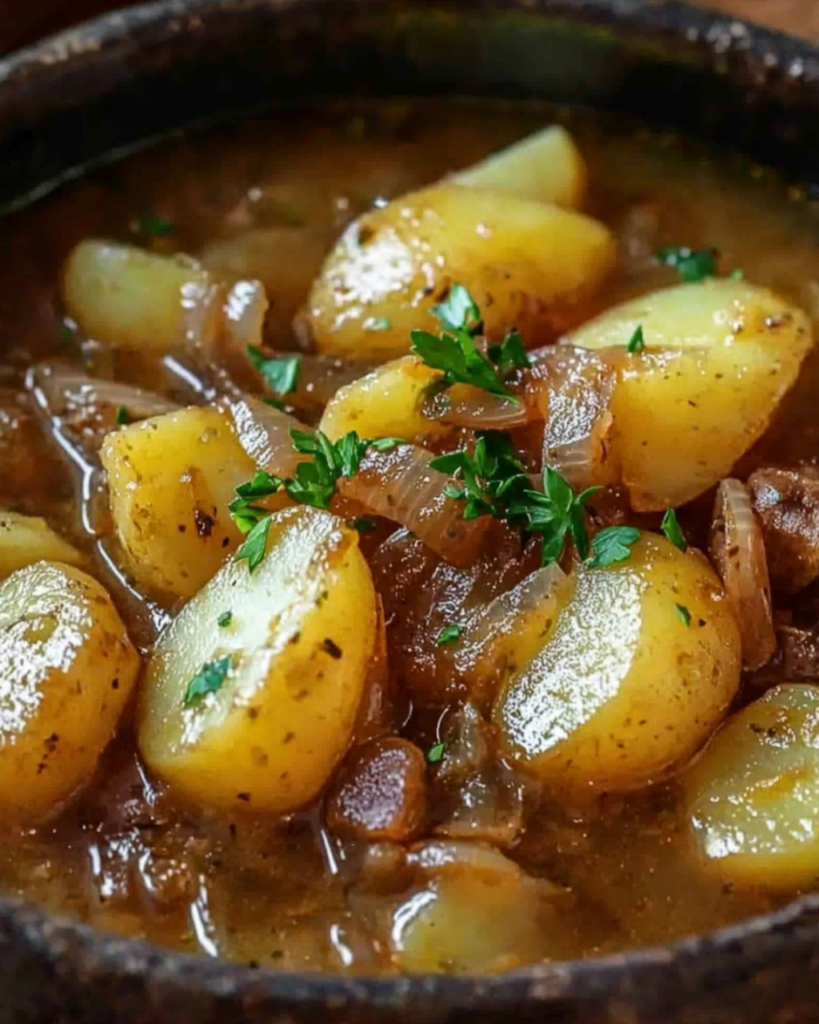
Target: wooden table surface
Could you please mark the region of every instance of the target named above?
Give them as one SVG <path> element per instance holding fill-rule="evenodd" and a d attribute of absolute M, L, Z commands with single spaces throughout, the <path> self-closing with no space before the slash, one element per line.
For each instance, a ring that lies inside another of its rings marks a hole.
<path fill-rule="evenodd" d="M 0 52 L 13 49 L 56 29 L 117 6 L 125 6 L 127 0 L 40 0 L 0 0 Z M 711 0 L 708 5 L 819 41 L 819 0 Z"/>

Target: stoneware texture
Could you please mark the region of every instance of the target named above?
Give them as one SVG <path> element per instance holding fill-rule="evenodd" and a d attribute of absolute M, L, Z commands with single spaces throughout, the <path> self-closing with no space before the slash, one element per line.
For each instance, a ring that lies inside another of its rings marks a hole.
<path fill-rule="evenodd" d="M 10 208 L 115 150 L 122 151 L 174 128 L 299 94 L 461 94 L 542 97 L 627 112 L 728 144 L 787 171 L 810 186 L 819 183 L 819 51 L 793 40 L 676 3 L 588 0 L 168 0 L 91 22 L 0 62 L 0 207 Z M 308 1021 L 353 1024 L 482 1024 L 505 1021 L 569 1024 L 798 1024 L 819 1021 L 819 896 L 809 896 L 776 915 L 672 946 L 594 961 L 549 965 L 491 979 L 433 978 L 366 980 L 273 974 L 188 958 L 56 920 L 12 901 L 0 900 L 0 1024 L 283 1024 Z"/>

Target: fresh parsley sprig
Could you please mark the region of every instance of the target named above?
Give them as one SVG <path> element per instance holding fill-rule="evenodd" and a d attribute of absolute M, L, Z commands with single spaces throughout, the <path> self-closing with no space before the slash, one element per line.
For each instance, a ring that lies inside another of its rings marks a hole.
<path fill-rule="evenodd" d="M 547 466 L 543 472 L 544 492 L 527 489 L 520 500 L 514 501 L 510 506 L 506 517 L 511 524 L 519 523 L 529 533 L 541 534 L 543 538 L 542 562 L 544 566 L 558 561 L 564 552 L 567 540 L 570 536 L 580 558 L 586 560 L 589 555 L 589 540 L 585 517 L 585 504 L 601 487 L 591 487 L 577 495 L 569 484 L 556 470 Z"/>
<path fill-rule="evenodd" d="M 440 337 L 423 330 L 411 330 L 411 351 L 429 367 L 442 371 L 444 388 L 460 383 L 471 385 L 519 404 L 519 400 L 503 382 L 516 369 L 531 365 L 518 331 L 511 331 L 500 345 L 490 345 L 485 356 L 478 349 L 474 339 L 484 329 L 479 309 L 469 292 L 463 285 L 453 284 L 446 301 L 432 308 L 443 329 Z"/>
<path fill-rule="evenodd" d="M 249 359 L 254 368 L 264 379 L 267 385 L 274 394 L 280 398 L 295 391 L 298 383 L 300 368 L 300 361 L 297 355 L 267 358 L 258 347 L 253 345 L 248 345 L 246 351 Z"/>
<path fill-rule="evenodd" d="M 315 508 L 328 509 L 336 490 L 337 480 L 355 475 L 366 452 L 371 449 L 382 452 L 388 451 L 405 442 L 397 438 L 361 440 L 355 431 L 350 432 L 335 442 L 331 442 L 321 430 L 313 433 L 292 429 L 290 433 L 294 450 L 311 458 L 297 465 L 293 477 L 284 478 L 262 471 L 257 472 L 250 481 L 236 488 L 237 497 L 229 506 L 231 516 L 241 531 L 249 535 L 237 552 L 237 560 L 247 560 L 251 573 L 255 570 L 264 558 L 271 520 L 269 511 L 257 503 L 262 500 L 284 490 L 292 500 Z"/>
<path fill-rule="evenodd" d="M 669 508 L 665 513 L 661 525 L 661 529 L 666 538 L 681 551 L 685 552 L 687 549 L 687 542 L 678 520 L 676 512 L 673 508 Z"/>
<path fill-rule="evenodd" d="M 517 456 L 510 436 L 500 432 L 484 432 L 479 434 L 473 453 L 463 450 L 455 451 L 434 458 L 430 463 L 430 467 L 457 479 L 460 486 L 448 485 L 445 489 L 446 496 L 452 499 L 465 501 L 463 519 L 473 519 L 487 514 L 504 519 L 506 507 L 513 498 L 531 486 L 529 478 L 522 463 Z"/>
<path fill-rule="evenodd" d="M 718 253 L 714 250 L 696 250 L 683 246 L 667 246 L 659 249 L 656 254 L 656 258 L 660 263 L 676 269 L 681 281 L 688 283 L 693 283 L 717 276 Z"/>
<path fill-rule="evenodd" d="M 207 694 L 219 692 L 233 665 L 233 657 L 229 655 L 219 659 L 204 664 L 189 682 L 184 699 L 184 707 L 196 706 Z"/>

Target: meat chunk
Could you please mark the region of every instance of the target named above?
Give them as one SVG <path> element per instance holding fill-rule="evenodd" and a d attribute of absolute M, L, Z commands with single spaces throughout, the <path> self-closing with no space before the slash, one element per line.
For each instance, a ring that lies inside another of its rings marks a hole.
<path fill-rule="evenodd" d="M 819 576 L 819 469 L 808 466 L 793 468 L 763 468 L 753 473 L 748 482 L 752 496 L 753 508 L 761 520 L 770 576 L 773 588 L 781 593 L 794 593 L 800 591 Z"/>
<path fill-rule="evenodd" d="M 394 736 L 369 742 L 355 749 L 345 763 L 327 805 L 327 823 L 331 830 L 339 835 L 371 840 L 409 841 L 421 834 L 427 818 L 427 787 L 425 758 L 420 749 L 408 741 Z"/>

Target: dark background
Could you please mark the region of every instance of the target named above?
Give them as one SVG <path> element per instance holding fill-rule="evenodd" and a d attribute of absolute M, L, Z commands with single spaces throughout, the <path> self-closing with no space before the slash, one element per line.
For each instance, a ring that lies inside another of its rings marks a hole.
<path fill-rule="evenodd" d="M 0 0 L 0 53 L 14 49 L 51 32 L 117 6 L 127 6 L 122 0 L 32 0 Z M 712 0 L 707 6 L 718 8 L 795 33 L 811 37 L 819 41 L 819 0 Z"/>

